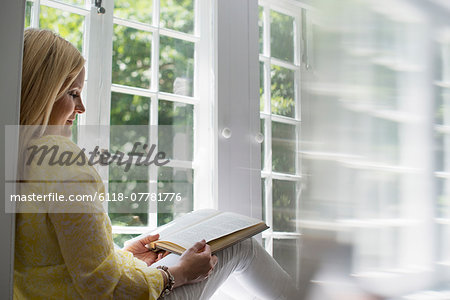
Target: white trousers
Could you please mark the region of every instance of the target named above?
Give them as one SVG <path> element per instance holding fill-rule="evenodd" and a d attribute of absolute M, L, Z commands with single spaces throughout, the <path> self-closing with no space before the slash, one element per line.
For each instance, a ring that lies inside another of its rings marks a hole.
<path fill-rule="evenodd" d="M 227 279 L 231 274 L 233 278 L 231 281 L 233 288 L 239 290 L 246 289 L 245 293 L 253 295 L 259 299 L 279 299 L 294 300 L 299 298 L 298 293 L 290 277 L 264 249 L 259 244 L 256 240 L 250 238 L 216 253 L 218 258 L 218 262 L 214 270 L 207 279 L 201 282 L 182 286 L 173 290 L 171 294 L 164 298 L 168 300 L 186 300 L 209 299 L 215 292 Z M 171 254 L 151 266 L 155 267 L 159 265 L 175 266 L 181 257 L 175 254 Z"/>

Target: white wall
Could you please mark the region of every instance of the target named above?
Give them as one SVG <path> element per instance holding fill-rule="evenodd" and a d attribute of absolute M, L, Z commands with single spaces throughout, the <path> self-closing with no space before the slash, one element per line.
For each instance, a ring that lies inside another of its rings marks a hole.
<path fill-rule="evenodd" d="M 0 11 L 0 79 L 0 88 L 1 102 L 0 116 L 1 124 L 0 135 L 2 140 L 0 160 L 3 171 L 5 168 L 5 153 L 4 149 L 5 141 L 5 134 L 4 125 L 14 124 L 18 124 L 19 116 L 19 107 L 21 76 L 22 51 L 24 23 L 25 0 L 7 0 L 2 2 L 2 8 Z M 12 272 L 13 268 L 12 249 L 14 240 L 13 231 L 13 221 L 14 219 L 12 214 L 5 214 L 5 203 L 1 201 L 0 218 L 0 290 L 2 299 L 12 298 Z M 5 176 L 5 172 L 1 172 L 2 183 L 0 183 L 2 195 L 5 195 L 5 187 L 4 182 Z"/>

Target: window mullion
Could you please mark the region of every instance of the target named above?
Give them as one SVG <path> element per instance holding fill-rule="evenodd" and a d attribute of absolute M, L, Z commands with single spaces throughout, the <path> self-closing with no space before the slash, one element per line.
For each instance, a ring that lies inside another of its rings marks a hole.
<path fill-rule="evenodd" d="M 40 6 L 40 0 L 34 0 L 33 2 L 31 20 L 31 27 L 35 28 L 39 28 L 39 24 Z"/>
<path fill-rule="evenodd" d="M 158 111 L 159 101 L 157 96 L 152 96 L 150 106 L 150 123 L 149 130 L 150 144 L 158 145 Z M 158 173 L 159 167 L 155 166 L 148 168 L 149 180 L 148 186 L 150 194 L 155 194 L 158 192 L 157 185 Z M 156 228 L 158 223 L 157 216 L 157 201 L 148 201 L 148 226 L 151 228 Z M 156 153 L 158 150 L 156 148 Z"/>
<path fill-rule="evenodd" d="M 109 149 L 109 131 L 105 126 L 110 124 L 111 79 L 113 19 L 113 3 L 109 1 L 104 3 L 105 10 L 105 14 L 97 14 L 95 6 L 90 6 L 90 12 L 86 17 L 86 32 L 84 50 L 86 54 L 86 78 L 89 78 L 86 88 L 86 98 L 84 102 L 86 109 L 86 113 L 81 115 L 79 120 L 81 125 L 88 125 L 80 127 L 79 143 L 89 149 L 93 149 L 98 146 L 102 149 Z M 102 178 L 106 179 L 105 184 L 106 192 L 108 189 L 108 167 L 96 167 Z M 106 200 L 103 205 L 108 205 Z"/>

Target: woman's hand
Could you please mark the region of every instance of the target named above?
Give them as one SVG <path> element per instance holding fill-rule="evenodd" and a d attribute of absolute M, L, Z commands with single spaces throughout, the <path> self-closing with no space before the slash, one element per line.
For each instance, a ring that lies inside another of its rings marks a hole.
<path fill-rule="evenodd" d="M 178 265 L 168 268 L 174 277 L 175 281 L 175 287 L 185 284 L 193 283 L 203 281 L 210 275 L 218 261 L 217 256 L 211 254 L 211 250 L 209 245 L 207 245 L 205 239 L 193 245 L 192 247 L 185 251 L 181 257 Z"/>
<path fill-rule="evenodd" d="M 123 250 L 131 252 L 135 257 L 145 262 L 149 266 L 154 263 L 158 261 L 170 253 L 166 251 L 157 253 L 149 250 L 146 245 L 159 239 L 159 234 L 155 235 L 150 235 L 144 238 L 130 243 L 126 242 L 125 243 Z"/>

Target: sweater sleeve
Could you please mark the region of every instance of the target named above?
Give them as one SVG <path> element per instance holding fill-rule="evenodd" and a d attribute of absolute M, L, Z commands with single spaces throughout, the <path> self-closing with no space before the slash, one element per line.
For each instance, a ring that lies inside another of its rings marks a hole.
<path fill-rule="evenodd" d="M 76 289 L 83 298 L 90 299 L 157 299 L 163 288 L 163 278 L 159 270 L 148 266 L 142 261 L 136 258 L 129 252 L 115 249 L 112 237 L 112 229 L 108 215 L 102 211 L 101 201 L 84 201 L 82 202 L 70 202 L 52 203 L 46 206 L 50 222 L 58 242 L 65 266 Z M 100 177 L 92 166 L 75 164 L 69 165 L 48 164 L 45 160 L 43 164 L 32 167 L 31 179 L 40 179 L 39 189 L 45 193 L 56 193 L 64 196 L 66 200 L 70 196 L 83 195 L 92 195 L 104 193 L 104 186 Z M 49 137 L 43 140 L 46 145 L 57 144 L 61 152 L 74 153 L 81 151 L 79 147 L 66 138 L 60 137 Z"/>
<path fill-rule="evenodd" d="M 49 216 L 54 227 L 65 263 L 68 271 L 78 292 L 86 299 L 157 299 L 163 288 L 163 279 L 159 270 L 147 266 L 144 262 L 134 258 L 130 252 L 114 249 L 112 238 L 110 222 L 106 214 L 78 213 L 68 214 L 56 213 Z"/>

